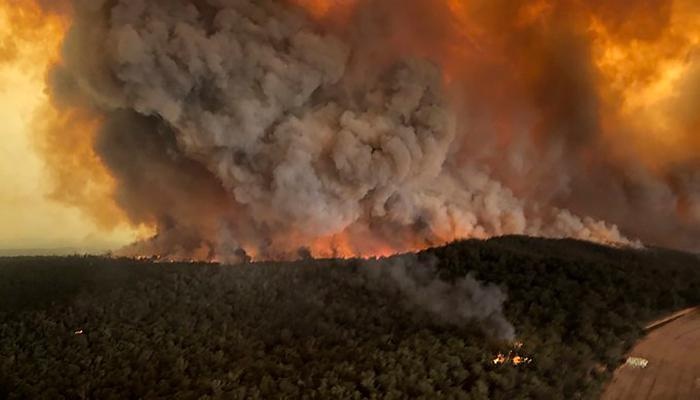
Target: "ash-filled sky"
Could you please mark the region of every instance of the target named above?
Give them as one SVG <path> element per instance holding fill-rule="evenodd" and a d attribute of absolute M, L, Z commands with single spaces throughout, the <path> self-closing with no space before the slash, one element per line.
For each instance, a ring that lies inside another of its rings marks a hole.
<path fill-rule="evenodd" d="M 158 254 L 174 258 L 237 259 L 243 254 L 257 258 L 292 258 L 309 252 L 316 256 L 383 255 L 445 243 L 456 239 L 515 234 L 575 238 L 628 246 L 643 242 L 691 250 L 700 250 L 700 113 L 700 5 L 691 0 L 602 1 L 384 0 L 265 0 L 161 0 L 66 1 L 14 0 L 1 7 L 0 67 L 5 125 L 1 196 L 1 247 L 103 246 L 142 239 L 122 251 L 129 255 Z"/>

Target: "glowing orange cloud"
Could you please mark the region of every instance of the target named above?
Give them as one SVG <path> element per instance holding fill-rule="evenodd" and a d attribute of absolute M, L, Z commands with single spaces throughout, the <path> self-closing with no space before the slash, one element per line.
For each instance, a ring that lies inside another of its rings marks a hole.
<path fill-rule="evenodd" d="M 61 43 L 70 23 L 68 15 L 49 13 L 33 1 L 11 1 L 0 4 L 0 67 L 20 72 L 23 79 L 29 79 L 32 87 L 39 89 L 34 93 L 16 93 L 14 103 L 2 105 L 6 108 L 20 108 L 31 102 L 34 116 L 21 131 L 12 134 L 24 135 L 40 154 L 50 179 L 49 187 L 42 188 L 44 193 L 64 204 L 80 209 L 86 214 L 101 228 L 110 231 L 125 224 L 125 216 L 114 201 L 115 182 L 93 150 L 95 134 L 100 122 L 86 110 L 66 109 L 53 104 L 47 95 L 46 78 L 49 68 L 60 60 Z M 20 175 L 25 165 L 14 165 Z M 4 82 L 9 88 L 15 82 Z"/>
<path fill-rule="evenodd" d="M 650 37 L 628 37 L 603 24 L 600 19 L 592 18 L 591 25 L 595 63 L 601 74 L 601 97 L 607 100 L 605 110 L 608 121 L 616 121 L 618 125 L 609 126 L 605 133 L 612 145 L 644 160 L 649 165 L 657 169 L 672 163 L 686 161 L 697 156 L 700 144 L 697 134 L 697 119 L 684 110 L 700 107 L 699 99 L 688 98 L 685 94 L 696 92 L 692 82 L 700 77 L 700 55 L 696 54 L 700 42 L 700 7 L 697 2 L 690 0 L 677 0 L 669 11 L 667 27 Z M 640 30 L 646 26 L 640 23 Z"/>

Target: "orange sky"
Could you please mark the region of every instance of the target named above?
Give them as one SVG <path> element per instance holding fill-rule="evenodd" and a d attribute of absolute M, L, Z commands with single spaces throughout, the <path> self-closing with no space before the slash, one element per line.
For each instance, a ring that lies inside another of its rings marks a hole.
<path fill-rule="evenodd" d="M 48 21 L 28 37 L 12 33 L 7 10 L 0 8 L 0 122 L 0 135 L 2 142 L 0 149 L 0 250 L 11 249 L 43 248 L 48 249 L 66 247 L 94 250 L 118 247 L 135 239 L 137 233 L 126 227 L 106 231 L 100 228 L 79 209 L 48 199 L 52 187 L 47 171 L 32 142 L 32 125 L 39 108 L 46 105 L 48 100 L 45 92 L 44 75 L 53 49 L 57 48 L 60 38 L 55 35 L 56 21 Z"/>

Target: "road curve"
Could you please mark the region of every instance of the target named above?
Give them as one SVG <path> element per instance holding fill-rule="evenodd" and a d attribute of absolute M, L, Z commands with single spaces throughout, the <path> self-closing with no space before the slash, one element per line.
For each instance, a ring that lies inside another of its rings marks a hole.
<path fill-rule="evenodd" d="M 602 400 L 664 400 L 668 399 L 683 400 L 700 400 L 700 312 L 696 310 L 653 330 L 639 342 L 635 346 L 629 354 L 632 357 L 639 357 L 649 360 L 648 367 L 641 369 L 624 365 L 616 370 L 611 381 L 604 391 Z"/>

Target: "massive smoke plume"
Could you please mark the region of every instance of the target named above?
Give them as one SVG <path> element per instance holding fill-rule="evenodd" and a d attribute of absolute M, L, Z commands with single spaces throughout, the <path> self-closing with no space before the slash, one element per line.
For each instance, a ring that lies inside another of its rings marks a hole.
<path fill-rule="evenodd" d="M 51 96 L 58 111 L 79 110 L 99 122 L 93 148 L 115 181 L 115 200 L 133 224 L 156 225 L 158 236 L 125 249 L 131 253 L 233 260 L 249 255 L 258 258 L 294 258 L 302 248 L 316 256 L 388 254 L 446 242 L 457 238 L 515 234 L 572 237 L 609 243 L 633 244 L 636 239 L 697 250 L 700 231 L 700 175 L 695 151 L 665 151 L 664 157 L 652 158 L 646 146 L 637 144 L 645 117 L 628 116 L 652 105 L 630 102 L 626 90 L 652 73 L 653 66 L 616 74 L 601 46 L 618 47 L 624 58 L 627 42 L 654 48 L 656 42 L 674 42 L 673 55 L 692 50 L 697 42 L 678 35 L 671 1 L 651 1 L 629 6 L 637 25 L 626 22 L 615 2 L 479 1 L 347 1 L 339 3 L 235 0 L 74 0 L 61 60 L 49 74 Z M 699 148 L 691 127 L 697 127 L 698 72 L 683 74 L 684 93 L 653 104 L 655 110 L 677 125 L 684 147 Z M 691 53 L 685 61 L 700 70 Z M 646 126 L 651 135 L 659 127 Z"/>

